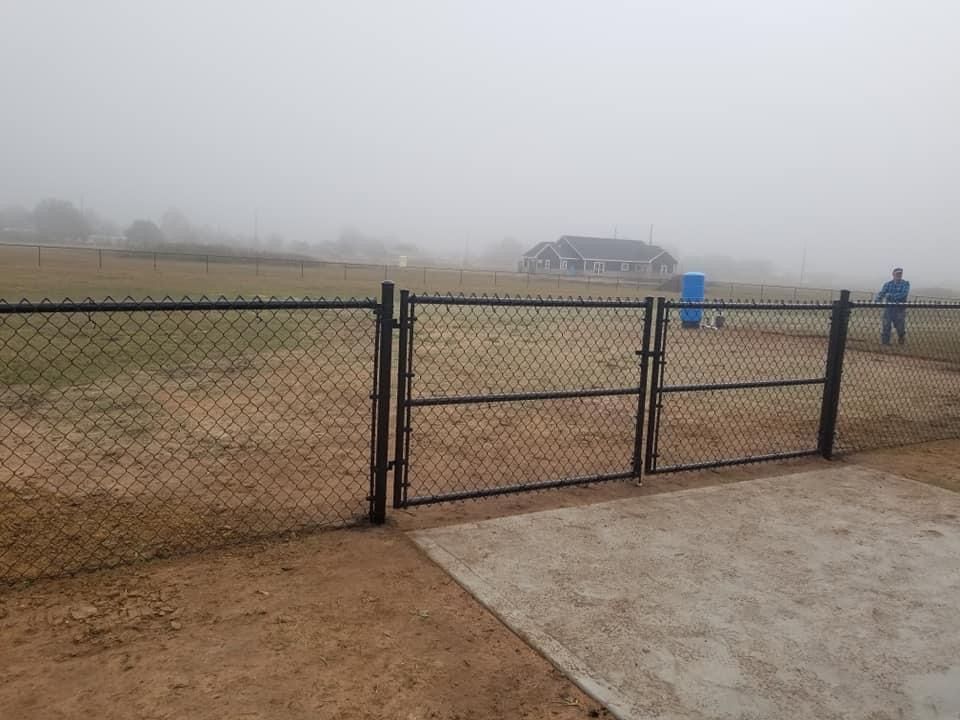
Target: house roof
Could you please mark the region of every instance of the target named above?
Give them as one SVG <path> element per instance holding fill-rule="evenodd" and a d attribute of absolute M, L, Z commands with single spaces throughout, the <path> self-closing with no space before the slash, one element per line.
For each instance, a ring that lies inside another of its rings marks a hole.
<path fill-rule="evenodd" d="M 576 236 L 562 236 L 560 240 L 565 240 L 573 249 L 585 259 L 590 260 L 633 262 L 649 262 L 665 252 L 661 247 L 637 241 L 623 238 L 607 238 Z"/>
<path fill-rule="evenodd" d="M 552 242 L 548 241 L 542 241 L 529 250 L 525 254 L 524 252 L 524 257 L 534 257 L 542 250 L 547 246 L 553 244 Z"/>

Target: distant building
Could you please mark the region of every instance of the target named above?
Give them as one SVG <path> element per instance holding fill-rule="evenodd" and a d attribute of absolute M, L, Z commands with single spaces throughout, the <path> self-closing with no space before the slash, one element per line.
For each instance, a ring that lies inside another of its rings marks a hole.
<path fill-rule="evenodd" d="M 524 254 L 519 266 L 522 272 L 573 275 L 611 275 L 617 277 L 638 277 L 665 278 L 673 275 L 677 268 L 677 260 L 659 246 L 638 241 L 620 238 L 606 238 L 575 236 L 563 236 L 556 241 L 539 243 Z"/>

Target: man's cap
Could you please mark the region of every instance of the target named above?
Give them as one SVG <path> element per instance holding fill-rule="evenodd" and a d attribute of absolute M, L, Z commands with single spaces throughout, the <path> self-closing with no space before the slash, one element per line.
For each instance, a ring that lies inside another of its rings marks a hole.
<path fill-rule="evenodd" d="M 903 268 L 901 267 L 895 267 L 892 272 L 895 273 L 901 273 L 903 272 Z"/>

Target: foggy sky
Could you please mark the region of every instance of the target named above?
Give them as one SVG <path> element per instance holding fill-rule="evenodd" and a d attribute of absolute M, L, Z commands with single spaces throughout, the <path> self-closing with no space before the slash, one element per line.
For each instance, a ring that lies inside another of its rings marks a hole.
<path fill-rule="evenodd" d="M 718 253 L 769 259 L 795 269 L 806 244 L 809 269 L 884 278 L 893 264 L 905 264 L 914 283 L 943 283 L 954 276 L 960 235 L 960 4 L 953 0 L 885 1 L 665 0 L 661 2 L 384 1 L 248 2 L 233 0 L 182 2 L 4 0 L 0 5 L 0 202 L 31 205 L 44 196 L 60 196 L 124 222 L 178 206 L 194 221 L 248 233 L 258 211 L 261 232 L 279 232 L 291 239 L 324 240 L 348 226 L 430 247 L 477 247 L 509 235 L 528 245 L 564 234 L 612 234 L 644 238 L 654 222 L 657 241 L 684 254 Z"/>

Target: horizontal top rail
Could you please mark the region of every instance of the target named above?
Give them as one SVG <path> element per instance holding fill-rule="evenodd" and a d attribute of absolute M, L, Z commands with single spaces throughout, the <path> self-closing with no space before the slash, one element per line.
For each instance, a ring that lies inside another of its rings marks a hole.
<path fill-rule="evenodd" d="M 419 295 L 411 294 L 410 300 L 418 304 L 474 306 L 522 306 L 547 307 L 633 308 L 646 308 L 648 303 L 644 300 L 615 298 L 531 297 L 489 296 L 439 295 Z"/>
<path fill-rule="evenodd" d="M 827 381 L 824 377 L 813 378 L 775 380 L 742 381 L 738 382 L 714 383 L 665 385 L 660 388 L 660 392 L 664 394 L 671 393 L 730 390 L 743 389 L 752 389 L 790 387 L 823 384 Z"/>
<path fill-rule="evenodd" d="M 669 308 L 690 309 L 717 309 L 774 310 L 778 309 L 793 310 L 815 310 L 828 311 L 832 309 L 832 303 L 820 302 L 782 302 L 768 301 L 762 302 L 713 300 L 701 301 L 688 301 L 667 299 L 664 304 Z"/>
<path fill-rule="evenodd" d="M 120 301 L 110 299 L 99 301 L 88 300 L 76 302 L 68 299 L 60 302 L 28 302 L 8 303 L 0 300 L 0 315 L 7 314 L 55 313 L 64 312 L 128 312 L 161 311 L 243 310 L 336 309 L 373 309 L 379 306 L 374 299 L 292 299 L 262 298 L 242 299 L 202 299 L 194 300 L 187 298 L 180 300 L 167 299 L 159 300 L 150 299 L 138 300 L 128 298 Z"/>

